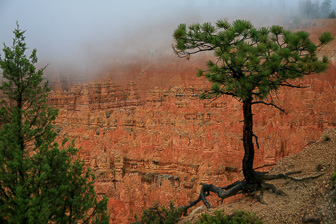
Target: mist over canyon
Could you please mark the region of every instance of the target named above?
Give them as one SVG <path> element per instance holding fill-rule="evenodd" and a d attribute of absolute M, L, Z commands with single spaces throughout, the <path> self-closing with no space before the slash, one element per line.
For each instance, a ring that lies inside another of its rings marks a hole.
<path fill-rule="evenodd" d="M 134 0 L 122 1 L 108 1 L 104 0 L 98 3 L 89 1 L 67 1 L 47 2 L 40 0 L 34 0 L 29 2 L 20 0 L 0 1 L 0 43 L 11 43 L 12 34 L 16 21 L 20 24 L 21 28 L 26 31 L 28 46 L 38 49 L 38 56 L 41 67 L 48 65 L 45 74 L 50 78 L 54 78 L 60 75 L 67 76 L 74 80 L 87 81 L 101 74 L 102 68 L 110 67 L 115 63 L 131 63 L 140 59 L 138 58 L 154 59 L 158 57 L 174 57 L 170 47 L 173 42 L 172 33 L 179 23 L 191 24 L 197 22 L 210 22 L 214 23 L 219 19 L 227 18 L 231 21 L 238 19 L 248 19 L 256 26 L 270 26 L 274 24 L 286 25 L 292 23 L 294 17 L 304 19 L 299 6 L 299 1 L 285 0 L 264 0 L 250 1 L 246 0 L 232 1 L 224 1 L 212 0 L 208 1 L 194 0 L 160 2 L 152 0 L 138 1 Z M 332 8 L 336 7 L 333 2 Z"/>
<path fill-rule="evenodd" d="M 50 97 L 50 103 L 61 110 L 55 126 L 61 135 L 76 140 L 76 146 L 80 148 L 80 155 L 94 171 L 97 177 L 96 190 L 100 196 L 105 195 L 109 198 L 109 205 L 112 223 L 129 223 L 135 214 L 157 202 L 166 204 L 171 200 L 180 205 L 184 205 L 198 197 L 201 182 L 211 183 L 217 186 L 223 186 L 242 178 L 241 162 L 244 152 L 242 142 L 242 121 L 241 104 L 237 100 L 227 97 L 220 98 L 215 101 L 199 100 L 199 94 L 209 85 L 205 79 L 195 77 L 196 69 L 204 66 L 206 57 L 193 57 L 189 60 L 166 56 L 152 57 L 125 62 L 116 60 L 91 82 L 81 82 L 71 77 L 62 76 L 52 82 L 54 89 Z M 336 127 L 336 101 L 335 43 L 331 43 L 322 52 L 330 57 L 332 62 L 328 71 L 321 75 L 312 75 L 296 82 L 311 86 L 304 89 L 290 89 L 282 88 L 274 97 L 277 103 L 286 109 L 287 114 L 268 106 L 254 106 L 255 133 L 259 136 L 260 149 L 256 149 L 255 167 L 267 164 L 274 164 L 281 158 L 299 152 L 308 144 L 317 140 L 325 129 Z M 296 29 L 307 29 L 314 41 L 321 32 L 328 30 L 336 35 L 335 20 L 315 20 Z M 217 198 L 209 199 L 212 205 L 217 205 Z"/>
<path fill-rule="evenodd" d="M 27 31 L 27 45 L 38 49 L 39 65 L 49 64 L 44 72 L 52 87 L 48 103 L 61 110 L 54 126 L 60 138 L 67 137 L 75 142 L 86 165 L 91 167 L 96 176 L 96 191 L 100 198 L 106 195 L 109 199 L 108 207 L 112 223 L 128 223 L 133 220 L 133 216 L 157 202 L 166 204 L 170 201 L 184 206 L 198 197 L 202 182 L 223 186 L 243 178 L 241 162 L 243 156 L 241 103 L 231 97 L 222 97 L 214 101 L 198 99 L 201 92 L 210 85 L 205 79 L 196 77 L 197 69 L 204 68 L 210 55 L 193 56 L 188 60 L 178 58 L 170 47 L 173 42 L 172 33 L 179 23 L 214 22 L 219 18 L 248 19 L 257 26 L 269 26 L 273 24 L 281 24 L 292 30 L 307 30 L 315 42 L 320 34 L 326 30 L 336 35 L 336 19 L 294 21 L 292 16 L 297 14 L 297 1 L 216 1 L 200 1 L 173 1 L 169 3 L 159 3 L 155 1 L 113 1 L 104 6 L 97 3 L 83 4 L 79 1 L 62 2 L 69 7 L 62 7 L 57 3 L 46 3 L 35 0 L 32 9 L 28 2 L 19 1 L 18 5 L 0 1 L 0 40 L 10 44 L 11 31 L 17 20 L 22 28 Z M 307 145 L 317 140 L 324 130 L 336 127 L 336 73 L 335 54 L 336 44 L 335 40 L 320 52 L 330 58 L 330 68 L 323 74 L 310 76 L 295 82 L 310 86 L 304 89 L 291 89 L 281 88 L 274 97 L 275 101 L 285 109 L 287 114 L 268 106 L 253 106 L 254 116 L 254 130 L 259 139 L 260 149 L 256 149 L 255 167 L 276 163 L 279 159 L 299 152 Z M 219 203 L 216 197 L 210 197 L 209 201 L 214 206 Z M 236 199 L 231 197 L 225 203 Z"/>

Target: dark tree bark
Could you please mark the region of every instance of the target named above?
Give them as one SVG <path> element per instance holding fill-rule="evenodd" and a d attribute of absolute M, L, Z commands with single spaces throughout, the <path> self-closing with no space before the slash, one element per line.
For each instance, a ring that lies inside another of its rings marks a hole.
<path fill-rule="evenodd" d="M 243 166 L 243 172 L 245 179 L 246 180 L 248 184 L 254 184 L 257 182 L 256 177 L 255 171 L 253 169 L 254 151 L 254 147 L 252 139 L 253 137 L 253 124 L 252 103 L 252 97 L 249 98 L 243 101 L 243 111 L 244 119 L 243 136 L 243 140 L 244 152 L 245 150 L 243 161 L 242 160 Z"/>
<path fill-rule="evenodd" d="M 215 52 L 216 60 L 208 60 L 207 65 L 207 70 L 198 70 L 198 76 L 206 77 L 208 81 L 213 84 L 210 90 L 203 92 L 201 98 L 206 99 L 217 98 L 224 95 L 231 96 L 243 102 L 243 112 L 244 120 L 243 135 L 244 157 L 242 161 L 244 180 L 238 181 L 223 188 L 217 187 L 211 184 L 201 183 L 202 187 L 200 194 L 197 200 L 184 207 L 186 210 L 202 200 L 209 209 L 210 205 L 206 199 L 210 192 L 216 193 L 222 199 L 241 193 L 251 195 L 263 202 L 263 190 L 271 190 L 277 194 L 285 194 L 273 185 L 264 182 L 268 180 L 281 178 L 295 180 L 300 180 L 290 177 L 286 174 L 276 175 L 269 175 L 265 172 L 258 172 L 253 169 L 254 153 L 253 137 L 255 137 L 256 143 L 259 149 L 258 138 L 253 132 L 253 123 L 252 104 L 261 104 L 272 106 L 283 112 L 286 112 L 274 103 L 270 94 L 278 91 L 279 87 L 284 86 L 295 88 L 302 88 L 302 85 L 293 85 L 288 82 L 289 78 L 294 79 L 314 73 L 320 73 L 326 70 L 329 62 L 325 56 L 322 60 L 316 60 L 316 55 L 322 47 L 331 42 L 334 38 L 328 31 L 319 36 L 320 44 L 316 45 L 308 38 L 308 33 L 301 31 L 293 33 L 277 25 L 268 28 L 256 29 L 249 21 L 237 20 L 231 24 L 226 20 L 218 20 L 215 27 L 208 23 L 190 25 L 182 24 L 173 32 L 176 42 L 173 46 L 174 51 L 179 57 L 189 59 L 190 55 L 196 54 L 203 51 Z M 226 34 L 229 38 L 223 38 Z M 295 61 L 289 59 L 295 57 Z"/>

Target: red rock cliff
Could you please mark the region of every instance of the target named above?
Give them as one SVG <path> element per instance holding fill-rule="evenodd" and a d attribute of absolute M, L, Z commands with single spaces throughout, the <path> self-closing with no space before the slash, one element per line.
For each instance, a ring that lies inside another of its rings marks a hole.
<path fill-rule="evenodd" d="M 119 87 L 117 78 L 112 76 L 116 69 L 108 70 L 104 73 L 105 81 L 74 85 L 69 91 L 54 91 L 50 97 L 50 103 L 60 108 L 60 114 L 55 126 L 61 135 L 76 140 L 76 145 L 81 148 L 80 153 L 86 164 L 93 169 L 97 177 L 96 190 L 98 194 L 108 196 L 112 223 L 128 223 L 133 219 L 133 215 L 156 202 L 167 203 L 172 200 L 179 204 L 184 205 L 198 197 L 201 181 L 222 186 L 242 177 L 241 162 L 243 156 L 242 133 L 242 116 L 241 103 L 229 97 L 221 98 L 215 101 L 199 100 L 198 96 L 207 83 L 203 80 L 195 77 L 195 68 L 203 66 L 200 58 L 189 61 L 173 59 L 163 61 L 134 63 L 122 69 L 134 75 L 122 78 Z M 336 82 L 336 69 L 332 64 L 330 69 L 322 75 L 313 75 L 299 81 L 311 86 L 306 89 L 281 89 L 275 97 L 277 102 L 288 111 L 287 115 L 271 107 L 259 105 L 253 107 L 255 123 L 254 129 L 259 138 L 260 149 L 256 149 L 255 166 L 274 163 L 280 158 L 300 151 L 307 144 L 316 140 L 326 127 L 336 127 Z M 218 202 L 211 200 L 213 206 Z M 328 52 L 335 48 L 328 47 Z M 126 81 L 133 80 L 126 85 Z M 112 80 L 107 79 L 110 75 Z"/>

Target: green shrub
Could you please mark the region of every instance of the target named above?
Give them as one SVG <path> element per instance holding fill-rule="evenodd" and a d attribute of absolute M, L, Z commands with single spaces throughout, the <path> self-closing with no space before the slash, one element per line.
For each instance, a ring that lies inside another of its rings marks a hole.
<path fill-rule="evenodd" d="M 225 215 L 224 210 L 216 210 L 214 216 L 212 216 L 208 214 L 203 214 L 200 216 L 200 220 L 198 220 L 197 224 L 261 224 L 263 223 L 261 219 L 255 215 L 255 213 L 252 214 L 244 211 L 236 211 L 231 215 Z"/>
<path fill-rule="evenodd" d="M 322 142 L 326 142 L 331 140 L 331 137 L 328 135 L 324 135 L 322 139 Z"/>
<path fill-rule="evenodd" d="M 172 224 L 177 222 L 180 218 L 182 216 L 183 210 L 182 208 L 178 208 L 174 206 L 172 202 L 171 202 L 169 206 L 159 205 L 160 204 L 155 204 L 149 208 L 144 210 L 143 211 L 140 219 L 140 221 L 136 214 L 135 217 L 135 222 L 132 224 Z"/>

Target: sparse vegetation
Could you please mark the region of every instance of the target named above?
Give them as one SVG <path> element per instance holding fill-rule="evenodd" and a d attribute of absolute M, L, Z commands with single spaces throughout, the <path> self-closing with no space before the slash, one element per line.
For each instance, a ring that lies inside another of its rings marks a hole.
<path fill-rule="evenodd" d="M 326 142 L 331 140 L 330 136 L 328 135 L 324 135 L 322 139 L 322 142 Z"/>
<path fill-rule="evenodd" d="M 183 212 L 182 208 L 175 207 L 173 203 L 171 201 L 168 206 L 166 206 L 159 204 L 155 204 L 149 208 L 144 210 L 143 210 L 142 214 L 140 218 L 136 215 L 135 216 L 135 222 L 132 223 L 135 224 L 173 224 L 177 222 L 181 217 Z"/>
<path fill-rule="evenodd" d="M 174 206 L 172 202 L 167 206 L 159 204 L 155 204 L 147 209 L 143 210 L 142 214 L 140 218 L 135 214 L 135 221 L 131 224 L 173 224 L 177 223 L 180 219 L 183 213 L 183 208 L 178 208 Z M 234 212 L 232 215 L 226 215 L 224 210 L 218 210 L 214 212 L 214 215 L 206 214 L 208 213 L 201 214 L 197 223 L 198 224 L 259 224 L 263 224 L 262 220 L 255 214 L 251 214 L 251 213 L 239 210 Z"/>
<path fill-rule="evenodd" d="M 214 216 L 212 216 L 208 214 L 202 214 L 196 224 L 247 224 L 263 224 L 262 220 L 253 213 L 253 214 L 243 211 L 236 211 L 231 215 L 225 215 L 224 210 L 219 210 L 215 211 Z"/>

